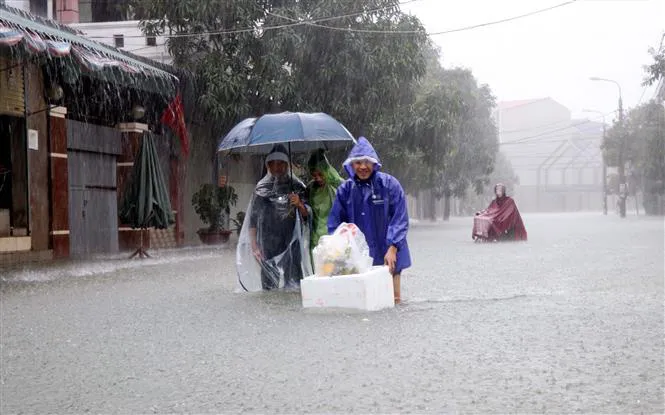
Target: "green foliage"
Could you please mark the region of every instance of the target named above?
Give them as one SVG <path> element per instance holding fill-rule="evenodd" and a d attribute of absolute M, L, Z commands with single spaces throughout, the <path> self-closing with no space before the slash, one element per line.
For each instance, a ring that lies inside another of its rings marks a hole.
<path fill-rule="evenodd" d="M 608 165 L 617 166 L 619 148 L 624 147 L 624 160 L 630 164 L 632 173 L 632 180 L 645 194 L 654 195 L 665 195 L 665 109 L 663 105 L 655 102 L 649 102 L 629 111 L 626 117 L 623 128 L 616 123 L 608 132 L 604 152 Z"/>
<path fill-rule="evenodd" d="M 338 119 L 356 136 L 365 135 L 373 142 L 389 171 L 400 178 L 409 192 L 432 188 L 439 198 L 445 194 L 463 195 L 468 187 L 481 188 L 492 170 L 496 149 L 496 131 L 490 115 L 494 100 L 488 86 L 479 86 L 470 71 L 462 69 L 444 70 L 440 64 L 438 51 L 433 48 L 422 24 L 418 19 L 402 12 L 398 0 L 132 0 L 144 31 L 150 34 L 174 34 L 167 44 L 176 65 L 193 73 L 196 83 L 194 94 L 199 122 L 214 123 L 218 132 L 216 139 L 243 118 L 278 111 L 323 111 Z M 410 34 L 391 34 L 384 31 L 408 31 Z M 195 140 L 194 145 L 205 145 Z"/>
<path fill-rule="evenodd" d="M 409 192 L 415 193 L 421 190 L 431 190 L 436 198 L 455 196 L 461 198 L 471 186 L 478 193 L 488 182 L 498 148 L 497 132 L 491 114 L 495 101 L 488 86 L 479 86 L 469 69 L 445 69 L 440 66 L 437 52 L 430 49 L 427 76 L 420 82 L 416 96 L 408 114 L 408 119 L 401 123 L 398 133 L 402 145 L 401 154 L 398 147 L 392 151 L 411 161 L 403 169 L 402 176 L 407 178 L 405 186 Z"/>
<path fill-rule="evenodd" d="M 665 77 L 665 32 L 659 49 L 650 49 L 649 51 L 655 61 L 646 67 L 647 75 L 643 83 L 646 87 L 662 81 Z M 657 93 L 658 99 L 662 102 L 665 98 L 665 84 L 661 84 L 660 89 Z"/>
<path fill-rule="evenodd" d="M 483 186 L 480 192 L 475 188 L 469 188 L 461 201 L 461 210 L 463 215 L 473 215 L 474 213 L 487 207 L 490 201 L 495 198 L 494 191 L 494 185 L 498 183 L 503 183 L 506 187 L 507 194 L 511 196 L 514 195 L 515 186 L 519 184 L 519 180 L 513 169 L 512 165 L 508 159 L 503 153 L 499 151 L 496 156 L 494 169 L 489 177 L 488 184 Z"/>
<path fill-rule="evenodd" d="M 235 206 L 238 200 L 238 196 L 234 188 L 230 186 L 220 187 L 213 184 L 203 184 L 197 192 L 192 196 L 192 204 L 200 218 L 202 222 L 209 225 L 209 230 L 216 231 L 223 228 L 223 217 L 229 215 L 231 206 Z"/>
<path fill-rule="evenodd" d="M 176 65 L 189 70 L 196 78 L 197 102 L 203 110 L 198 114 L 207 120 L 214 119 L 222 131 L 226 131 L 242 118 L 276 111 L 324 111 L 342 121 L 357 136 L 382 113 L 396 106 L 403 88 L 426 72 L 422 52 L 428 40 L 424 29 L 418 20 L 401 12 L 398 0 L 275 0 L 271 1 L 239 0 L 134 0 L 141 17 L 143 31 L 153 34 L 219 33 L 207 35 L 174 37 L 167 43 Z M 347 28 L 370 30 L 412 30 L 417 33 L 407 36 L 347 32 Z M 334 16 L 354 14 L 366 10 L 366 14 L 321 22 L 338 30 L 325 28 L 303 22 Z M 246 28 L 255 29 L 239 33 L 222 33 Z M 263 30 L 263 27 L 282 27 L 276 30 Z"/>
<path fill-rule="evenodd" d="M 235 230 L 239 236 L 246 216 L 246 212 L 240 211 L 236 213 L 236 218 L 232 218 L 231 220 L 234 224 L 235 228 Z"/>

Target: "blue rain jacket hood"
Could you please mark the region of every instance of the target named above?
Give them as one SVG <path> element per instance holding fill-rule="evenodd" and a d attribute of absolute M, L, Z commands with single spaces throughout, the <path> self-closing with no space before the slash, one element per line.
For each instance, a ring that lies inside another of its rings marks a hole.
<path fill-rule="evenodd" d="M 397 252 L 396 275 L 412 265 L 407 239 L 409 224 L 406 197 L 402 187 L 396 178 L 380 171 L 382 166 L 375 150 L 366 138 L 361 137 L 350 153 L 344 166 L 351 179 L 345 181 L 338 189 L 328 220 L 328 231 L 331 235 L 341 223 L 355 223 L 363 233 L 367 241 L 375 265 L 383 265 L 385 255 L 390 246 L 396 246 Z M 356 180 L 352 165 L 353 160 L 369 160 L 375 163 L 374 173 L 370 179 L 365 181 Z"/>
<path fill-rule="evenodd" d="M 360 137 L 350 152 L 348 157 L 344 163 L 344 167 L 349 177 L 354 178 L 355 174 L 352 165 L 353 161 L 363 160 L 367 160 L 371 161 L 375 164 L 374 169 L 375 172 L 380 170 L 382 166 L 379 156 L 369 141 L 364 137 Z"/>

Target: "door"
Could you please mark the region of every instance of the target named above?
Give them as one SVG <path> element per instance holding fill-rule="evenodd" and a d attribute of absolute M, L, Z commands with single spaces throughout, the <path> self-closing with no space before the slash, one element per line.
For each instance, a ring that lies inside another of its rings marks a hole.
<path fill-rule="evenodd" d="M 93 254 L 118 252 L 118 223 L 116 177 L 116 157 L 113 155 L 69 150 L 68 155 L 70 238 L 70 252 L 72 256 L 84 257 Z"/>

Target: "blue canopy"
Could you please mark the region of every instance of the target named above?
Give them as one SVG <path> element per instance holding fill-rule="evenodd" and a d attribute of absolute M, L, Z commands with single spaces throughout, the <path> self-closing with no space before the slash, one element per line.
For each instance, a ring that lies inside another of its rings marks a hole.
<path fill-rule="evenodd" d="M 222 140 L 218 148 L 218 152 L 249 153 L 266 154 L 276 144 L 287 144 L 292 152 L 306 152 L 322 148 L 327 149 L 345 147 L 355 144 L 355 140 L 349 131 L 339 122 L 325 113 L 299 113 L 286 112 L 277 114 L 269 114 L 256 118 L 248 118 L 236 125 Z"/>

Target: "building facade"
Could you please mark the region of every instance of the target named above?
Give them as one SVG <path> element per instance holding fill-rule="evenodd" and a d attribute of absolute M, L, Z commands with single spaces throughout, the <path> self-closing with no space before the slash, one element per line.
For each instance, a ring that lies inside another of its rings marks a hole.
<path fill-rule="evenodd" d="M 25 260 L 112 253 L 135 248 L 141 232 L 124 225 L 118 218 L 118 207 L 129 179 L 140 140 L 147 133 L 168 134 L 160 128 L 159 117 L 175 94 L 179 80 L 166 67 L 84 38 L 69 28 L 10 7 L 0 5 L 0 264 Z M 171 137 L 165 136 L 158 143 L 161 168 L 167 178 L 172 204 L 177 213 L 182 203 L 181 185 L 181 159 Z M 163 232 L 143 232 L 148 240 L 169 234 L 172 246 L 182 239 L 182 217 L 177 217 L 175 226 Z"/>
<path fill-rule="evenodd" d="M 515 189 L 515 195 L 522 211 L 533 212 L 601 211 L 603 206 L 602 152 L 603 124 L 590 120 L 573 120 L 570 111 L 564 106 L 550 98 L 531 100 L 500 102 L 494 114 L 499 131 L 500 149 L 510 162 L 520 182 Z"/>

